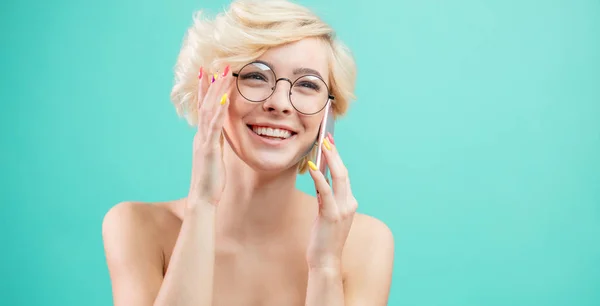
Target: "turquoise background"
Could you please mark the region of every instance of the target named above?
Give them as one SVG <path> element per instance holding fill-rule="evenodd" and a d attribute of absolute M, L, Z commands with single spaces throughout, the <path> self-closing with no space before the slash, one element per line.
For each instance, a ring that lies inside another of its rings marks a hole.
<path fill-rule="evenodd" d="M 600 305 L 600 2 L 596 0 L 532 1 L 421 0 L 417 1 L 313 1 L 303 1 L 331 23 L 354 51 L 359 69 L 357 101 L 346 118 L 338 123 L 336 142 L 349 169 L 361 211 L 385 221 L 397 239 L 394 276 L 389 305 L 576 306 Z M 58 0 L 54 1 L 3 1 L 0 5 L 1 52 L 0 133 L 2 268 L 0 305 L 111 305 L 112 299 L 101 239 L 101 221 L 108 208 L 123 200 L 163 201 L 184 196 L 188 183 L 192 130 L 176 115 L 169 98 L 176 56 L 193 11 L 205 7 L 216 13 L 228 1 L 80 1 Z M 312 191 L 310 179 L 305 175 L 298 183 L 303 190 Z"/>

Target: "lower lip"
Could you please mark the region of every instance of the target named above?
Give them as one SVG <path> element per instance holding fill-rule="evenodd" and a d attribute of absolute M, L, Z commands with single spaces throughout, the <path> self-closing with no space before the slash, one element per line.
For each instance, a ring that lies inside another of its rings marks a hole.
<path fill-rule="evenodd" d="M 247 129 L 253 139 L 255 139 L 261 142 L 270 146 L 282 146 L 286 144 L 292 139 L 296 136 L 295 134 L 285 139 L 272 139 L 260 136 L 253 131 L 251 127 L 247 126 Z"/>

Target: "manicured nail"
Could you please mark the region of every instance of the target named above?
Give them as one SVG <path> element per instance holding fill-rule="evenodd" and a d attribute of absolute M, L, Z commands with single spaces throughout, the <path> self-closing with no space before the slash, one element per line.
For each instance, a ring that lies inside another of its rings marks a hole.
<path fill-rule="evenodd" d="M 201 66 L 200 68 L 198 76 L 198 79 L 201 79 L 203 75 L 203 69 Z"/>
<path fill-rule="evenodd" d="M 227 93 L 225 93 L 222 97 L 220 101 L 220 104 L 223 105 L 226 103 L 227 99 Z"/>
<path fill-rule="evenodd" d="M 323 139 L 323 143 L 325 147 L 327 150 L 331 150 L 331 146 L 329 141 L 327 137 Z"/>
<path fill-rule="evenodd" d="M 229 72 L 230 68 L 230 67 L 228 64 L 225 68 L 225 70 L 223 72 L 222 77 L 226 77 Z"/>
<path fill-rule="evenodd" d="M 211 83 L 214 83 L 216 79 L 215 76 L 217 74 L 213 74 L 211 77 Z"/>
<path fill-rule="evenodd" d="M 331 144 L 335 144 L 333 137 L 331 134 L 332 133 L 327 133 L 327 136 L 328 138 L 331 143 Z"/>
<path fill-rule="evenodd" d="M 312 170 L 317 171 L 318 169 L 315 164 L 311 161 L 309 159 L 308 164 L 308 165 Z"/>

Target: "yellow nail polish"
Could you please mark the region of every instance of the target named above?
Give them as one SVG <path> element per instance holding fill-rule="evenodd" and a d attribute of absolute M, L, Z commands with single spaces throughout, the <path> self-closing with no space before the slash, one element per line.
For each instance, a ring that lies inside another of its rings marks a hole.
<path fill-rule="evenodd" d="M 312 170 L 317 171 L 318 169 L 315 164 L 311 161 L 309 159 L 308 164 L 309 166 Z"/>
<path fill-rule="evenodd" d="M 218 73 L 214 73 L 214 74 L 213 76 L 216 81 L 218 78 Z"/>
<path fill-rule="evenodd" d="M 331 146 L 327 138 L 324 138 L 323 143 L 324 145 L 327 150 L 331 150 Z"/>
<path fill-rule="evenodd" d="M 220 101 L 220 104 L 223 105 L 226 103 L 227 99 L 227 93 L 225 93 L 222 97 Z"/>

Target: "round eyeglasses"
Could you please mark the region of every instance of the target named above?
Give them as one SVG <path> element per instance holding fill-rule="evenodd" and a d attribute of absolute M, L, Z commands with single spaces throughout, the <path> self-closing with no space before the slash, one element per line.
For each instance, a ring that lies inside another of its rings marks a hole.
<path fill-rule="evenodd" d="M 277 78 L 275 72 L 267 64 L 258 61 L 247 64 L 238 71 L 232 75 L 236 78 L 236 84 L 239 94 L 251 102 L 262 102 L 268 99 L 274 92 L 278 82 L 282 80 L 290 83 L 289 100 L 295 110 L 305 115 L 313 115 L 323 110 L 329 100 L 335 99 L 330 93 L 328 86 L 320 76 L 312 74 L 304 75 L 292 82 L 289 78 Z"/>

